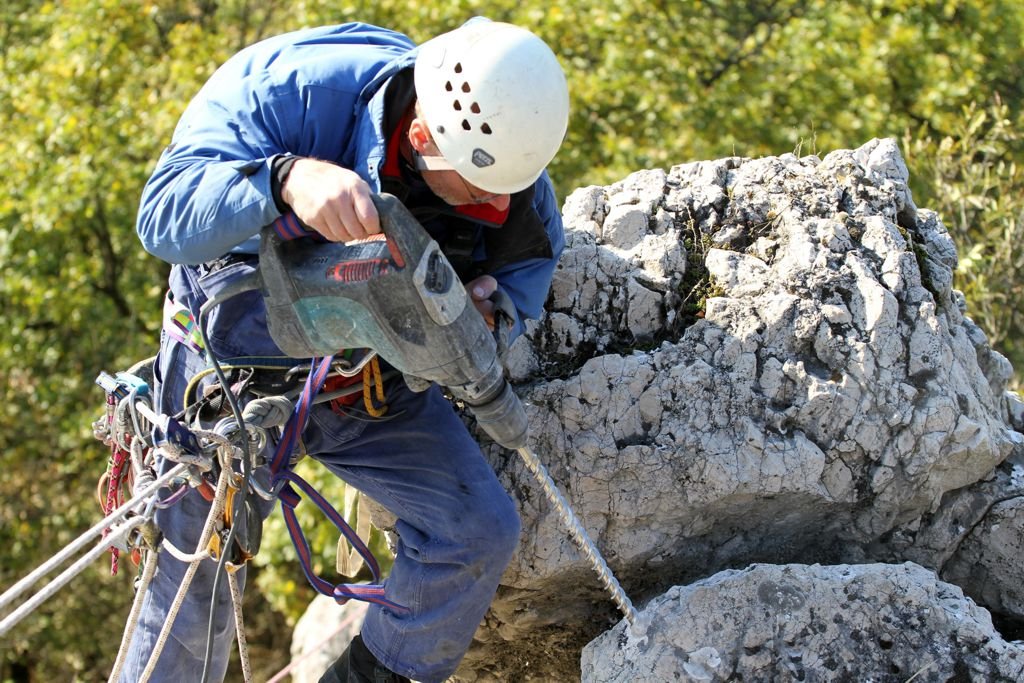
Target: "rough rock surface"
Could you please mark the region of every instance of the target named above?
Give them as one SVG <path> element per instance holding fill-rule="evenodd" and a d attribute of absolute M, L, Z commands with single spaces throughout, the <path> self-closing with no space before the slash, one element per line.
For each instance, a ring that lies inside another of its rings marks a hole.
<path fill-rule="evenodd" d="M 732 158 L 639 172 L 611 186 L 578 189 L 564 204 L 568 244 L 555 277 L 547 312 L 513 347 L 506 362 L 529 411 L 533 445 L 634 601 L 641 605 L 669 588 L 752 564 L 900 562 L 908 560 L 951 575 L 969 595 L 1008 618 L 1023 619 L 1021 565 L 999 556 L 1001 543 L 1023 544 L 1020 478 L 1009 462 L 1022 459 L 1022 403 L 1005 389 L 1013 370 L 966 315 L 962 296 L 952 288 L 957 251 L 937 214 L 915 206 L 907 186 L 908 171 L 893 140 L 874 140 L 860 148 L 814 157 Z M 619 615 L 517 456 L 490 444 L 484 451 L 522 510 L 521 548 L 457 677 L 462 680 L 572 680 L 579 677 L 579 652 L 587 642 L 614 624 Z"/>
<path fill-rule="evenodd" d="M 345 649 L 351 641 L 359 632 L 368 604 L 363 602 L 351 601 L 340 607 L 333 598 L 318 594 L 295 626 L 290 654 L 292 663 L 291 680 L 296 683 L 302 681 L 317 682 L 323 673 Z"/>
<path fill-rule="evenodd" d="M 1024 679 L 1024 648 L 999 638 L 986 611 L 976 606 L 958 587 L 938 580 L 932 572 L 911 563 L 899 565 L 755 565 L 743 570 L 727 570 L 685 587 L 674 587 L 647 605 L 641 629 L 633 631 L 623 622 L 588 645 L 582 655 L 583 679 L 594 683 L 754 681 L 939 681 L 960 680 L 1013 682 Z"/>

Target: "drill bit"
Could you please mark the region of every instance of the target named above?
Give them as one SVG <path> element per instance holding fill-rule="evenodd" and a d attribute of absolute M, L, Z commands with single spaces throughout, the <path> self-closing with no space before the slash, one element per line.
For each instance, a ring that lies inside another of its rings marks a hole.
<path fill-rule="evenodd" d="M 538 457 L 528 446 L 521 446 L 518 450 L 528 469 L 532 472 L 568 529 L 572 537 L 591 564 L 605 587 L 631 626 L 636 625 L 638 620 L 638 614 L 629 598 L 603 558 L 600 552 L 565 499 L 557 488 L 555 483 Z"/>

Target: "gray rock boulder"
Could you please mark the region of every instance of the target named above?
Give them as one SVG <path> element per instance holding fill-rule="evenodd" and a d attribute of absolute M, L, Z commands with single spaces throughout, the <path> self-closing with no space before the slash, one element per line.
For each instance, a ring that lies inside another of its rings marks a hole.
<path fill-rule="evenodd" d="M 897 565 L 754 565 L 743 570 L 727 570 L 684 587 L 674 587 L 645 607 L 640 629 L 631 629 L 622 623 L 593 641 L 582 651 L 582 679 L 592 683 L 637 683 L 743 681 L 941 681 L 958 680 L 1015 682 L 1024 679 L 1024 647 L 1004 641 L 993 627 L 990 616 L 954 586 L 938 580 L 934 573 L 912 563 Z"/>
<path fill-rule="evenodd" d="M 569 197 L 564 209 L 569 244 L 554 282 L 548 315 L 514 346 L 509 364 L 530 407 L 533 442 L 627 590 L 640 602 L 667 587 L 752 563 L 902 562 L 901 551 L 913 547 L 915 561 L 939 570 L 957 543 L 932 547 L 907 539 L 930 531 L 947 500 L 988 479 L 1022 445 L 1006 385 L 1013 371 L 967 316 L 952 283 L 956 249 L 936 213 L 915 207 L 907 186 L 909 174 L 894 142 L 876 139 L 859 149 L 834 152 L 825 157 L 728 159 L 641 172 L 607 188 L 583 188 Z M 617 616 L 552 510 L 516 459 L 493 447 L 491 459 L 521 503 L 524 521 L 523 547 L 491 612 L 505 650 L 556 624 L 581 631 Z M 487 655 L 466 662 L 474 671 L 488 667 Z M 1020 573 L 1008 566 L 999 580 L 1012 583 Z M 981 495 L 1017 496 L 1020 487 Z"/>
<path fill-rule="evenodd" d="M 1010 618 L 1022 619 L 1020 565 L 998 555 L 997 546 L 1021 540 L 1020 483 L 1009 462 L 1022 458 L 1023 405 L 1005 389 L 1013 371 L 966 315 L 962 296 L 952 288 L 957 250 L 936 213 L 915 206 L 907 185 L 909 174 L 894 141 L 874 140 L 860 148 L 817 157 L 731 158 L 636 173 L 611 186 L 581 188 L 563 206 L 568 244 L 555 276 L 546 313 L 511 348 L 506 363 L 529 412 L 534 447 L 635 603 L 641 605 L 671 588 L 752 564 L 916 563 L 957 578 L 968 594 Z M 520 549 L 457 677 L 461 680 L 576 680 L 581 648 L 621 617 L 519 458 L 480 436 L 488 458 L 521 508 L 523 532 Z"/>
<path fill-rule="evenodd" d="M 1004 486 L 990 486 L 996 494 L 982 499 L 984 513 L 971 516 L 978 519 L 973 526 L 962 531 L 963 539 L 956 547 L 950 558 L 942 567 L 943 578 L 964 587 L 965 591 L 992 610 L 1004 615 L 1010 615 L 1018 619 L 1024 614 L 1024 570 L 1021 566 L 1021 559 L 1024 555 L 1024 497 L 1020 493 L 1024 480 L 1024 468 L 1014 464 L 1008 476 L 1000 472 Z"/>
<path fill-rule="evenodd" d="M 325 671 L 345 649 L 359 632 L 368 604 L 363 602 L 351 601 L 341 606 L 331 597 L 318 595 L 311 603 L 295 626 L 290 653 L 290 674 L 292 683 L 316 683 Z"/>

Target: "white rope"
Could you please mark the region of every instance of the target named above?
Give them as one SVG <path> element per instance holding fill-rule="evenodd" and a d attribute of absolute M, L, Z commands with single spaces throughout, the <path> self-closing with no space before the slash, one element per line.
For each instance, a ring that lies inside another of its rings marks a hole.
<path fill-rule="evenodd" d="M 171 556 L 180 561 L 187 564 L 192 562 L 204 560 L 212 556 L 209 547 L 194 553 L 186 553 L 179 549 L 168 540 L 164 538 L 160 546 L 167 551 Z"/>
<path fill-rule="evenodd" d="M 236 572 L 237 568 L 227 570 L 228 578 L 234 611 L 239 654 L 245 683 L 250 683 L 252 679 L 252 674 L 244 626 L 242 607 L 242 594 Z"/>
<path fill-rule="evenodd" d="M 100 536 L 152 495 L 161 487 L 186 471 L 185 466 L 176 466 L 126 503 L 99 522 L 27 576 L 22 579 L 0 596 L 0 610 L 10 604 L 37 581 L 79 552 L 96 536 Z M 107 538 L 103 538 L 87 555 L 80 559 L 7 617 L 0 624 L 0 635 L 4 634 L 18 622 L 76 575 L 85 569 L 88 564 L 101 555 L 121 537 L 143 522 L 144 518 L 140 517 L 115 529 Z"/>
<path fill-rule="evenodd" d="M 146 683 L 156 667 L 157 662 L 169 636 L 171 628 L 183 603 L 189 587 L 202 560 L 198 558 L 190 564 L 172 604 L 146 667 L 141 676 L 139 683 Z M 223 470 L 219 479 L 215 497 L 197 546 L 196 553 L 200 553 L 203 549 L 208 547 L 217 522 L 220 518 L 225 504 L 227 487 L 230 474 L 230 470 Z"/>
<path fill-rule="evenodd" d="M 116 544 L 135 528 L 144 523 L 144 517 L 134 517 L 123 522 L 93 548 L 49 583 L 42 589 L 23 603 L 0 623 L 0 635 L 4 634 L 20 621 L 67 584 L 97 558 L 106 553 L 112 544 Z"/>
<path fill-rule="evenodd" d="M 146 562 L 128 619 L 116 660 L 107 683 L 114 683 L 119 677 L 127 656 L 128 648 L 136 629 L 144 597 L 152 578 L 155 573 L 157 566 L 158 550 L 152 549 L 147 553 Z"/>

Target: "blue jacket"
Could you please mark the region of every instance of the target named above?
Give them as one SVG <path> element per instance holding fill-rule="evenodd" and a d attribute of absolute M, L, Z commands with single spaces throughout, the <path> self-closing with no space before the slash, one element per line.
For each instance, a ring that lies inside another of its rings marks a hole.
<path fill-rule="evenodd" d="M 259 230 L 281 216 L 272 194 L 271 165 L 275 155 L 290 154 L 332 161 L 357 172 L 374 191 L 381 191 L 381 171 L 385 158 L 384 87 L 392 76 L 414 64 L 417 47 L 404 35 L 370 25 L 356 23 L 297 31 L 268 39 L 240 51 L 217 70 L 187 108 L 143 192 L 137 224 L 138 235 L 149 252 L 173 264 L 200 264 L 230 253 L 257 253 Z M 563 227 L 550 181 L 544 173 L 534 188 L 532 204 L 546 231 L 552 256 L 503 264 L 491 273 L 515 302 L 519 315 L 514 335 L 522 331 L 521 319 L 539 317 L 557 260 L 564 246 Z M 473 259 L 486 260 L 484 231 L 504 229 L 481 226 Z"/>

